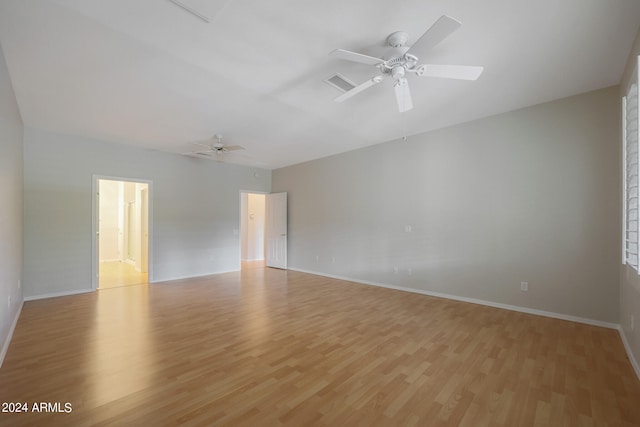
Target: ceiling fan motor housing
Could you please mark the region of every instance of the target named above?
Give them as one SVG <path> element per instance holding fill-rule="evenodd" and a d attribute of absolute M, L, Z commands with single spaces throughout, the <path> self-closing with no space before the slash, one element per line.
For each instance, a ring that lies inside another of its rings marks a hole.
<path fill-rule="evenodd" d="M 387 60 L 381 64 L 380 68 L 383 74 L 389 74 L 395 79 L 399 78 L 404 77 L 405 71 L 414 72 L 418 73 L 418 68 L 416 66 L 418 58 L 414 56 L 409 54 L 404 54 L 406 55 L 394 57 Z"/>

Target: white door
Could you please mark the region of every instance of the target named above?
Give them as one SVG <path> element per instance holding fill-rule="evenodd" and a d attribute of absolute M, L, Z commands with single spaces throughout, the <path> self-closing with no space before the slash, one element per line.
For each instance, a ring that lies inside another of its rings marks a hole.
<path fill-rule="evenodd" d="M 283 193 L 266 194 L 266 203 L 265 207 L 266 215 L 266 263 L 267 267 L 271 267 L 287 269 L 287 192 Z"/>

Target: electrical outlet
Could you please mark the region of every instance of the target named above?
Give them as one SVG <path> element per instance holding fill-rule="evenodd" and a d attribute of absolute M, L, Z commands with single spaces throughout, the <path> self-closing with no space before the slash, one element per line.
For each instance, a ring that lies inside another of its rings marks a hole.
<path fill-rule="evenodd" d="M 407 271 L 407 275 L 410 276 L 412 275 L 412 270 L 410 267 Z"/>
<path fill-rule="evenodd" d="M 332 263 L 335 263 L 336 259 L 335 256 L 332 256 Z"/>
<path fill-rule="evenodd" d="M 19 279 L 17 284 L 19 290 L 21 287 L 21 280 L 20 281 Z"/>
<path fill-rule="evenodd" d="M 394 267 L 393 270 L 394 274 L 398 274 L 399 272 L 399 271 L 398 267 Z"/>
<path fill-rule="evenodd" d="M 520 283 L 521 287 L 521 291 L 528 291 L 528 282 L 522 282 Z"/>
<path fill-rule="evenodd" d="M 634 328 L 634 316 L 632 313 L 630 316 L 630 328 L 633 332 Z"/>
<path fill-rule="evenodd" d="M 317 254 L 315 258 L 316 262 L 320 261 L 319 260 L 319 256 Z"/>
<path fill-rule="evenodd" d="M 405 225 L 405 232 L 409 233 L 412 232 L 412 226 L 410 225 Z"/>
<path fill-rule="evenodd" d="M 8 296 L 8 306 L 10 309 L 11 305 L 11 296 Z"/>

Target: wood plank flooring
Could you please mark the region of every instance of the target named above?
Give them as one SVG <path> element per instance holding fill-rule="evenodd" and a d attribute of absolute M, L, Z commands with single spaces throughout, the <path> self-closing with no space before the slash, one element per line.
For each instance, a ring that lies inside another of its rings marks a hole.
<path fill-rule="evenodd" d="M 162 284 L 121 287 L 87 294 L 26 302 L 0 373 L 0 402 L 27 402 L 31 406 L 37 402 L 71 403 L 71 413 L 0 413 L 0 425 L 9 426 L 281 426 L 640 426 L 640 383 L 632 370 L 617 331 L 553 319 L 275 269 L 255 268 L 238 272 Z"/>
<path fill-rule="evenodd" d="M 143 273 L 136 271 L 134 267 L 127 262 L 116 261 L 99 262 L 99 289 L 106 289 L 115 287 L 149 283 L 147 273 Z"/>

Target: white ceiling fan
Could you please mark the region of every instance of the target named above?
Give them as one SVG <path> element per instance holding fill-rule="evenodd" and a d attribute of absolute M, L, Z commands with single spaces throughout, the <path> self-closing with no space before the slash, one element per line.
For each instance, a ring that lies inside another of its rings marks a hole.
<path fill-rule="evenodd" d="M 192 151 L 184 154 L 208 157 L 212 157 L 219 161 L 223 161 L 226 153 L 244 150 L 244 147 L 237 145 L 224 145 L 222 142 L 222 135 L 216 133 L 211 139 L 197 142 L 191 142 L 191 144 L 205 148 L 197 151 Z"/>
<path fill-rule="evenodd" d="M 410 47 L 405 46 L 409 37 L 406 32 L 398 31 L 391 34 L 386 38 L 388 45 L 392 47 L 389 53 L 382 58 L 375 57 L 342 49 L 336 49 L 329 55 L 342 59 L 374 66 L 378 68 L 379 74 L 347 91 L 335 99 L 336 102 L 341 102 L 379 83 L 386 77 L 391 77 L 394 81 L 394 89 L 399 111 L 404 112 L 413 108 L 407 77 L 408 73 L 421 76 L 467 80 L 477 80 L 483 71 L 483 66 L 420 64 L 418 59 L 463 25 L 456 19 L 443 15 Z"/>

